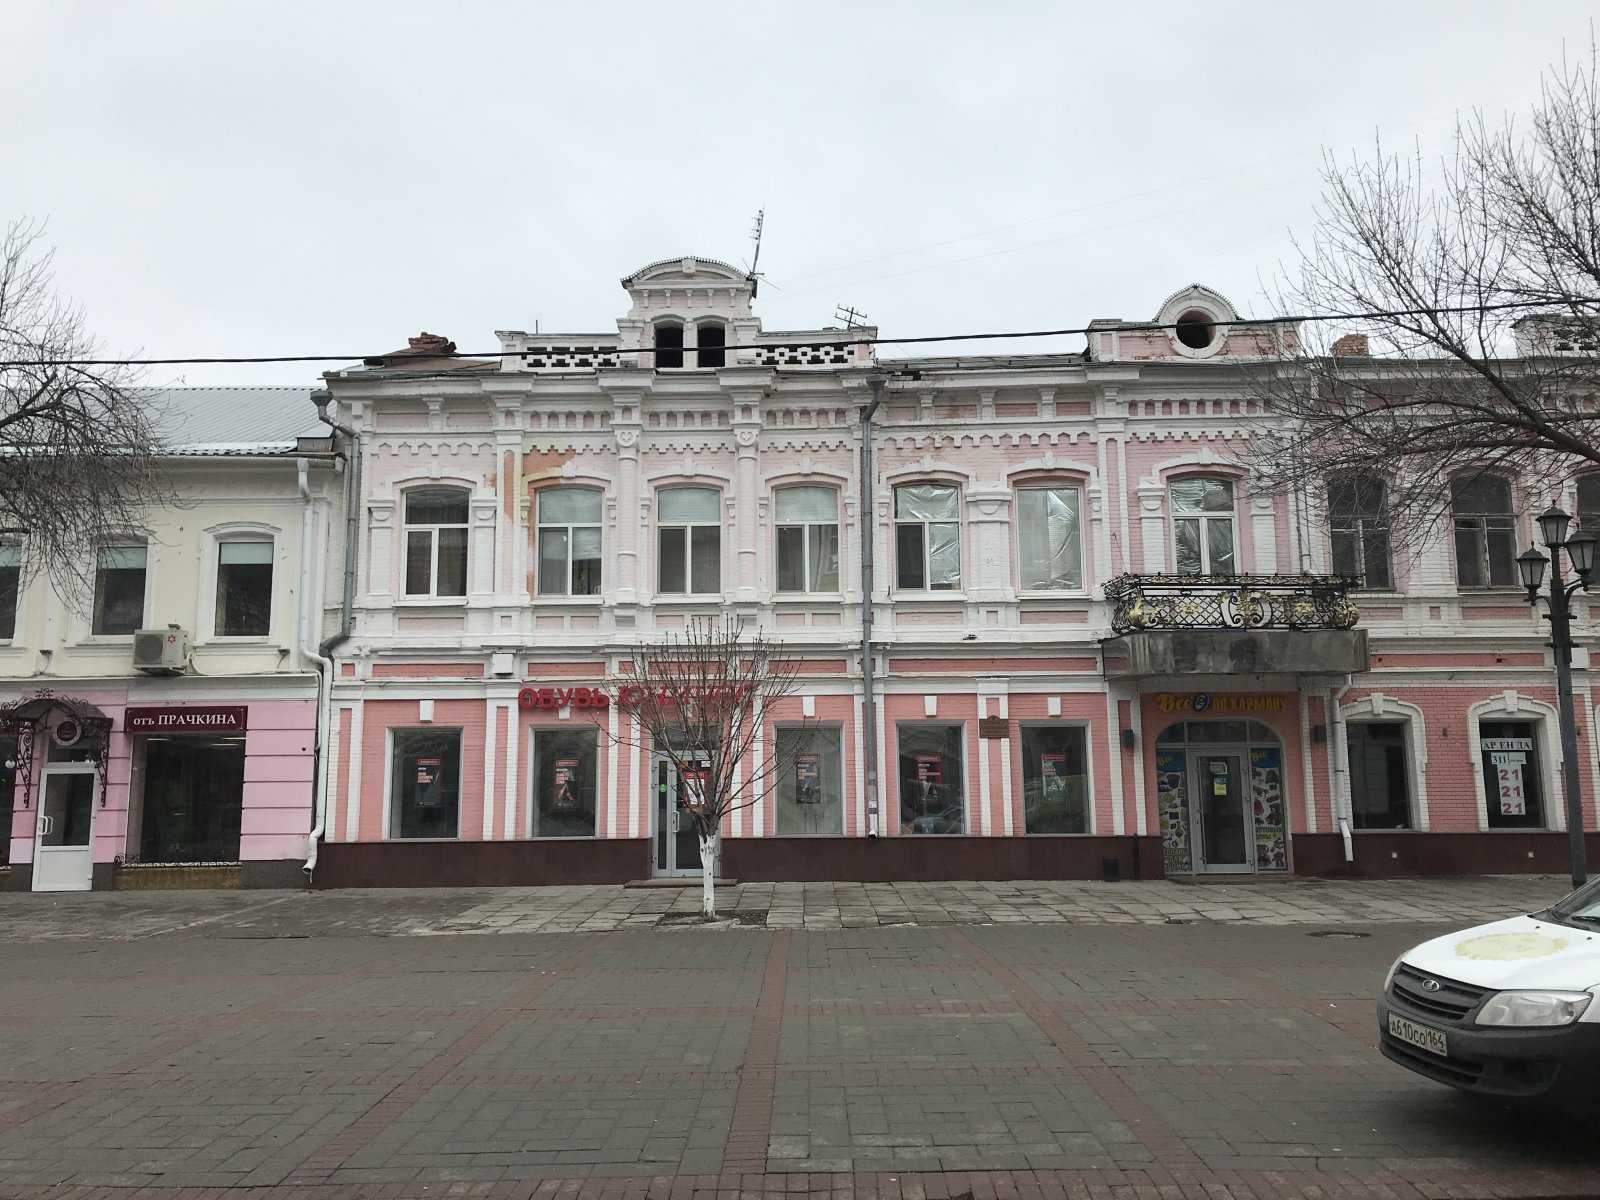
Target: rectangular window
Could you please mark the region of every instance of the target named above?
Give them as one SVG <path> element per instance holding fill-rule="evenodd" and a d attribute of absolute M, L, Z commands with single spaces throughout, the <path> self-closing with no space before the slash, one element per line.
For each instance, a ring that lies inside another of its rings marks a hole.
<path fill-rule="evenodd" d="M 1376 477 L 1352 474 L 1330 480 L 1328 488 L 1333 572 L 1338 575 L 1359 579 L 1363 588 L 1388 589 L 1392 587 L 1390 532 L 1386 505 L 1387 495 L 1384 481 Z"/>
<path fill-rule="evenodd" d="M 1408 829 L 1412 827 L 1405 731 L 1404 722 L 1362 722 L 1349 723 L 1347 739 L 1351 796 L 1354 822 L 1356 829 Z"/>
<path fill-rule="evenodd" d="M 841 731 L 838 727 L 780 728 L 776 735 L 777 762 L 791 764 L 777 781 L 776 830 L 779 837 L 822 834 L 838 836 L 843 834 Z"/>
<path fill-rule="evenodd" d="M 538 590 L 541 595 L 594 595 L 600 593 L 601 573 L 601 528 L 602 494 L 592 488 L 558 487 L 541 491 L 538 496 Z"/>
<path fill-rule="evenodd" d="M 461 729 L 393 729 L 390 789 L 390 838 L 453 838 L 458 836 Z"/>
<path fill-rule="evenodd" d="M 1451 486 L 1457 573 L 1457 583 L 1463 587 L 1511 587 L 1517 585 L 1515 531 L 1511 484 L 1508 480 L 1495 476 L 1483 475 L 1453 480 Z"/>
<path fill-rule="evenodd" d="M 837 513 L 837 494 L 832 488 L 807 486 L 781 488 L 775 495 L 777 534 L 777 586 L 779 592 L 837 592 L 839 588 L 839 547 Z"/>
<path fill-rule="evenodd" d="M 147 548 L 143 543 L 102 547 L 98 552 L 91 632 L 97 635 L 126 635 L 134 633 L 143 626 L 147 556 Z"/>
<path fill-rule="evenodd" d="M 1199 477 L 1174 480 L 1169 489 L 1174 534 L 1176 571 L 1180 574 L 1201 575 L 1232 575 L 1237 573 L 1234 532 L 1234 494 L 1232 482 L 1225 479 Z"/>
<path fill-rule="evenodd" d="M 273 570 L 274 544 L 272 540 L 241 540 L 219 542 L 218 554 L 215 632 L 218 636 L 267 636 L 270 628 Z"/>
<path fill-rule="evenodd" d="M 964 832 L 964 806 L 962 726 L 914 723 L 898 725 L 898 756 L 901 811 L 901 832 L 905 834 L 959 834 Z"/>
<path fill-rule="evenodd" d="M 239 861 L 246 739 L 240 736 L 173 735 L 144 737 L 138 852 L 139 861 L 150 863 L 203 863 Z"/>
<path fill-rule="evenodd" d="M 9 865 L 9 858 L 16 777 L 15 767 L 6 767 L 6 763 L 15 763 L 17 754 L 17 740 L 14 736 L 0 735 L 0 866 Z"/>
<path fill-rule="evenodd" d="M 1017 523 L 1020 566 L 1019 578 L 1022 589 L 1078 589 L 1083 585 L 1079 493 L 1074 487 L 1022 488 L 1017 494 Z"/>
<path fill-rule="evenodd" d="M 1534 722 L 1482 721 L 1479 731 L 1488 823 L 1491 828 L 1544 828 L 1542 776 L 1538 747 L 1538 727 Z"/>
<path fill-rule="evenodd" d="M 597 755 L 597 731 L 536 729 L 533 733 L 533 837 L 591 837 L 596 835 Z"/>
<path fill-rule="evenodd" d="M 957 590 L 961 582 L 961 562 L 958 488 L 937 484 L 912 484 L 895 488 L 896 586 L 902 590 Z"/>
<path fill-rule="evenodd" d="M 468 548 L 468 492 L 453 488 L 417 488 L 407 493 L 405 500 L 406 547 L 405 572 L 405 592 L 406 596 L 462 597 L 466 595 Z"/>
<path fill-rule="evenodd" d="M 659 494 L 658 539 L 658 591 L 662 593 L 714 594 L 720 591 L 720 568 L 721 498 L 716 489 L 700 487 L 663 488 Z"/>
<path fill-rule="evenodd" d="M 0 541 L 0 640 L 9 640 L 15 637 L 15 624 L 20 592 L 20 577 L 22 546 L 18 542 Z"/>
<path fill-rule="evenodd" d="M 1020 738 L 1023 772 L 1025 832 L 1031 834 L 1080 834 L 1089 832 L 1089 785 L 1086 730 L 1080 725 L 1022 725 Z"/>

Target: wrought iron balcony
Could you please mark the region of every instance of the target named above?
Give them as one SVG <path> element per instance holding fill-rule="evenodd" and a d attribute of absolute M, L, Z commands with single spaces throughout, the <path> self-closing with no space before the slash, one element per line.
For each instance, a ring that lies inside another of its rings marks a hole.
<path fill-rule="evenodd" d="M 1358 624 L 1359 609 L 1348 593 L 1357 581 L 1342 577 L 1285 574 L 1212 576 L 1123 574 L 1105 584 L 1113 629 L 1118 635 L 1157 630 L 1347 630 Z"/>

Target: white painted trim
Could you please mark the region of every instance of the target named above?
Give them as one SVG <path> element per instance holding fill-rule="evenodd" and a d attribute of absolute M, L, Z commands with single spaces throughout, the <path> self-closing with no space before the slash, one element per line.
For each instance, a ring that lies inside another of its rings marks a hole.
<path fill-rule="evenodd" d="M 1112 827 L 1114 836 L 1122 836 L 1125 831 L 1123 783 L 1120 747 L 1120 723 L 1117 709 L 1118 698 L 1113 690 L 1108 689 L 1106 693 L 1109 766 L 1112 795 Z M 1090 834 L 1098 833 L 1095 817 L 1095 804 L 1090 802 Z"/>
<path fill-rule="evenodd" d="M 361 806 L 360 783 L 362 775 L 363 725 L 363 705 L 352 704 L 344 706 L 351 714 L 349 751 L 347 755 L 347 780 L 346 784 L 347 800 L 346 824 L 347 840 L 353 842 L 360 840 L 360 814 Z M 380 839 L 388 838 L 388 782 L 386 765 L 383 799 L 383 823 L 380 833 Z"/>
<path fill-rule="evenodd" d="M 617 811 L 619 791 L 618 710 L 615 705 L 608 706 L 607 783 L 605 799 L 605 827 L 602 836 L 613 838 L 617 836 Z M 531 837 L 532 819 L 532 794 L 530 785 L 529 816 L 529 827 Z"/>
<path fill-rule="evenodd" d="M 485 706 L 485 731 L 483 785 L 482 839 L 488 841 L 494 838 L 495 816 L 496 756 L 497 746 L 496 717 L 498 705 L 491 701 Z"/>
<path fill-rule="evenodd" d="M 646 835 L 653 839 L 654 833 L 655 809 L 654 798 L 650 791 L 647 775 L 649 758 L 640 742 L 641 731 L 637 713 L 630 716 L 630 744 L 633 748 L 634 766 L 632 773 L 630 794 L 627 798 L 628 815 L 627 826 L 629 838 L 639 838 L 641 795 L 647 795 L 652 798 L 645 814 Z M 655 861 L 652 847 L 651 862 Z"/>
<path fill-rule="evenodd" d="M 853 768 L 855 807 L 856 811 L 855 836 L 864 837 L 867 831 L 867 801 L 865 787 L 863 718 L 864 714 L 864 699 L 862 690 L 858 687 L 854 702 L 854 715 L 852 723 L 854 746 Z"/>
<path fill-rule="evenodd" d="M 1414 827 L 1418 832 L 1429 832 L 1430 824 L 1427 785 L 1428 753 L 1425 711 L 1419 706 L 1375 691 L 1366 697 L 1339 707 L 1340 725 L 1381 721 L 1397 721 L 1403 725 L 1408 762 L 1411 776 L 1412 812 Z M 1347 739 L 1341 738 L 1334 752 L 1342 757 L 1346 780 L 1350 779 Z"/>
<path fill-rule="evenodd" d="M 500 705 L 507 715 L 505 806 L 503 825 L 503 837 L 509 840 L 516 838 L 516 820 L 518 808 L 517 780 L 518 745 L 520 734 L 517 721 L 519 710 L 514 703 Z"/>
<path fill-rule="evenodd" d="M 972 810 L 972 834 L 983 836 L 990 834 L 987 810 L 990 797 L 990 777 L 991 773 L 989 739 L 978 736 L 978 799 Z M 980 721 L 988 715 L 988 697 L 980 695 L 977 701 L 977 715 Z"/>
<path fill-rule="evenodd" d="M 1309 698 L 1303 690 L 1298 693 L 1300 743 L 1302 762 L 1302 782 L 1306 821 L 1306 832 L 1311 835 L 1317 833 L 1317 820 L 1310 736 Z"/>
<path fill-rule="evenodd" d="M 1136 694 L 1130 700 L 1130 727 L 1134 734 L 1136 748 L 1133 767 L 1134 789 L 1136 807 L 1135 832 L 1140 837 L 1147 835 L 1147 819 L 1144 763 L 1146 751 L 1142 718 L 1142 697 Z"/>
<path fill-rule="evenodd" d="M 1015 819 L 1013 811 L 1012 754 L 1012 739 L 1008 736 L 1000 741 L 1001 769 L 1002 829 L 1004 836 L 1012 836 L 1015 828 Z M 1008 696 L 1002 695 L 997 698 L 999 717 L 1007 720 L 1009 730 Z M 1092 783 L 1090 789 L 1092 794 Z"/>

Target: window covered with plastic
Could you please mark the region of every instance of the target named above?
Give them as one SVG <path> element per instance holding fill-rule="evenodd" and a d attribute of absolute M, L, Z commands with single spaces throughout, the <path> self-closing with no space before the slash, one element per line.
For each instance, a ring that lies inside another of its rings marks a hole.
<path fill-rule="evenodd" d="M 1209 575 L 1232 575 L 1237 573 L 1234 532 L 1234 493 L 1231 481 L 1213 477 L 1193 477 L 1172 481 L 1169 490 L 1174 535 L 1176 572 L 1182 574 Z"/>
<path fill-rule="evenodd" d="M 1016 497 L 1020 566 L 1020 585 L 1024 590 L 1079 589 L 1083 584 L 1079 491 L 1069 487 L 1043 487 L 1021 489 Z"/>
<path fill-rule="evenodd" d="M 948 485 L 926 483 L 901 486 L 895 489 L 896 564 L 896 587 L 903 590 L 957 590 L 961 582 L 961 557 L 958 488 Z"/>

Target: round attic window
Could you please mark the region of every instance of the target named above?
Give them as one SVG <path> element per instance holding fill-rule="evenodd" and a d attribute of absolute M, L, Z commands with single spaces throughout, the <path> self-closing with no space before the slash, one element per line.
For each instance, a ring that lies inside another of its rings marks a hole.
<path fill-rule="evenodd" d="M 1186 311 L 1177 318 L 1175 331 L 1177 339 L 1183 346 L 1195 350 L 1202 350 L 1208 348 L 1216 338 L 1216 327 L 1210 314 L 1200 309 L 1191 309 Z"/>

